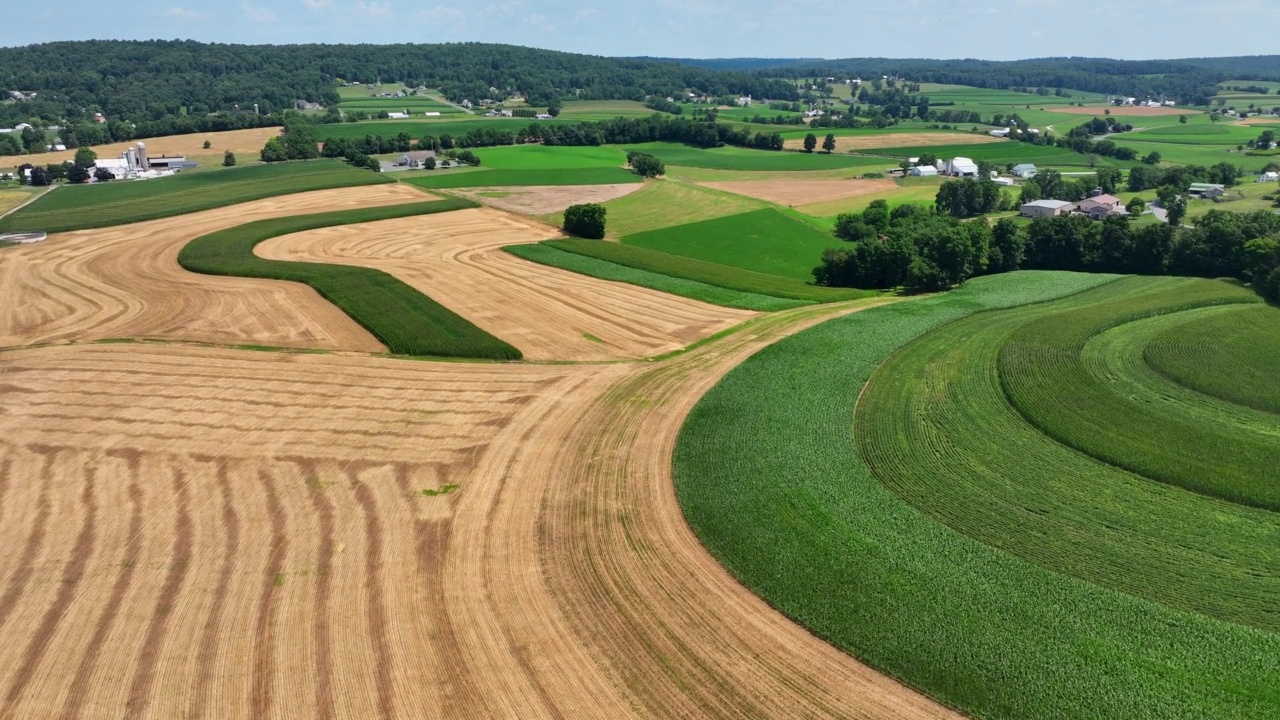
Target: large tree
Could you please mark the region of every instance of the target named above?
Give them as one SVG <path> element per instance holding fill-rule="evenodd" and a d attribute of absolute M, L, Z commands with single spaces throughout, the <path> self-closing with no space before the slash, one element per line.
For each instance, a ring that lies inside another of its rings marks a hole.
<path fill-rule="evenodd" d="M 818 141 L 816 135 L 812 133 L 808 133 L 803 140 L 803 144 L 804 152 L 808 153 L 812 153 L 817 146 Z"/>

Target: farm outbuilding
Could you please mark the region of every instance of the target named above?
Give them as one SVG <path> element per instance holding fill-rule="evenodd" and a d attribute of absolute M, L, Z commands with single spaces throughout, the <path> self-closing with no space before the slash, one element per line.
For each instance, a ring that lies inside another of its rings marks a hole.
<path fill-rule="evenodd" d="M 1074 204 L 1068 201 L 1056 200 L 1039 200 L 1027 203 L 1020 206 L 1020 214 L 1025 217 L 1033 218 L 1046 217 L 1054 217 L 1070 211 Z"/>
<path fill-rule="evenodd" d="M 1015 165 L 1012 170 L 1012 174 L 1017 177 L 1024 179 L 1027 179 L 1035 177 L 1038 171 L 1036 166 L 1033 164 L 1026 163 Z"/>
<path fill-rule="evenodd" d="M 971 159 L 963 157 L 956 157 L 947 163 L 943 174 L 955 177 L 968 178 L 977 178 L 979 173 L 979 168 Z"/>
<path fill-rule="evenodd" d="M 939 175 L 937 168 L 936 167 L 925 165 L 911 167 L 908 171 L 908 174 L 919 177 L 931 177 Z"/>
<path fill-rule="evenodd" d="M 1225 193 L 1225 186 L 1220 184 L 1204 183 L 1192 183 L 1187 191 L 1191 196 L 1206 199 L 1210 199 L 1220 197 Z"/>

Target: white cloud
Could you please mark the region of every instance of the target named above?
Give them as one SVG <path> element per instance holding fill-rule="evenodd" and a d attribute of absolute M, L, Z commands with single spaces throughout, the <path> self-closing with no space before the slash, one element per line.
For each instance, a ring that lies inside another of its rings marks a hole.
<path fill-rule="evenodd" d="M 319 10 L 332 7 L 333 3 L 333 0 L 303 0 L 303 4 L 310 10 Z"/>
<path fill-rule="evenodd" d="M 379 3 L 374 1 L 366 2 L 363 0 L 357 0 L 354 5 L 354 9 L 359 12 L 378 17 L 386 17 L 392 14 L 392 8 L 389 2 Z"/>
<path fill-rule="evenodd" d="M 270 23 L 275 22 L 278 18 L 276 14 L 267 8 L 250 5 L 246 0 L 241 0 L 240 7 L 247 18 L 253 22 L 264 23 Z"/>
<path fill-rule="evenodd" d="M 184 19 L 191 20 L 195 20 L 207 18 L 208 14 L 198 11 L 193 9 L 175 6 L 169 6 L 163 13 L 164 17 Z"/>

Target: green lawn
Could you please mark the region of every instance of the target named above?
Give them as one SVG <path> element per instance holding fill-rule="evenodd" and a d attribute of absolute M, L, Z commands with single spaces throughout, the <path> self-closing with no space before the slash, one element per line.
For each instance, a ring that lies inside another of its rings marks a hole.
<path fill-rule="evenodd" d="M 614 167 L 588 167 L 565 169 L 488 169 L 482 168 L 474 170 L 442 170 L 414 172 L 403 181 L 420 187 L 446 189 L 450 188 L 552 185 L 579 185 L 637 183 L 642 181 L 641 177 L 627 169 Z"/>
<path fill-rule="evenodd" d="M 875 291 L 814 286 L 803 280 L 750 271 L 742 268 L 619 243 L 572 239 L 543 243 L 553 248 L 653 273 L 752 294 L 816 303 L 834 302 L 875 296 Z"/>
<path fill-rule="evenodd" d="M 776 311 L 809 304 L 805 301 L 782 298 L 741 291 L 658 273 L 596 258 L 589 255 L 561 250 L 547 243 L 537 243 L 503 247 L 505 251 L 527 260 L 597 278 L 631 284 L 717 305 L 755 311 Z"/>
<path fill-rule="evenodd" d="M 331 264 L 264 260 L 253 253 L 254 246 L 271 238 L 312 229 L 445 212 L 478 205 L 458 198 L 439 201 L 264 220 L 213 233 L 193 240 L 180 251 L 178 262 L 189 271 L 208 274 L 286 280 L 307 284 L 373 334 L 394 354 L 431 357 L 452 357 L 508 360 L 521 358 L 519 350 L 499 340 L 386 272 L 372 269 Z"/>
<path fill-rule="evenodd" d="M 841 246 L 841 241 L 809 225 L 770 208 L 625 236 L 620 240 L 624 244 L 806 282 L 811 281 L 813 268 L 820 264 L 823 249 Z"/>
<path fill-rule="evenodd" d="M 825 323 L 763 350 L 726 376 L 690 413 L 676 446 L 674 468 L 677 493 L 691 528 L 730 572 L 773 605 L 840 648 L 976 718 L 1029 720 L 1068 718 L 1119 720 L 1275 717 L 1280 714 L 1280 636 L 1213 616 L 1265 618 L 1273 610 L 1280 570 L 1273 559 L 1280 523 L 1275 514 L 1217 501 L 1109 468 L 1038 434 L 1006 402 L 994 367 L 1006 335 L 1066 306 L 1105 300 L 1114 276 L 1025 272 L 976 279 L 948 294 L 871 309 Z"/>
<path fill-rule="evenodd" d="M 20 210 L 0 220 L 0 231 L 34 231 L 57 232 L 114 226 L 217 208 L 269 197 L 315 190 L 394 182 L 390 177 L 350 166 L 339 160 L 317 160 L 313 161 L 248 166 L 195 173 L 183 173 L 172 177 L 150 180 L 61 187 Z"/>
<path fill-rule="evenodd" d="M 481 159 L 483 167 L 508 170 L 531 170 L 597 168 L 618 168 L 626 166 L 626 152 L 615 146 L 595 146 L 577 147 L 547 146 L 539 144 L 481 148 L 474 151 Z"/>
<path fill-rule="evenodd" d="M 604 203 L 607 210 L 607 229 L 610 237 L 618 237 L 761 209 L 769 205 L 764 201 L 683 182 L 666 179 L 646 182 L 645 186 L 638 191 Z M 557 225 L 561 221 L 557 218 L 551 218 Z"/>

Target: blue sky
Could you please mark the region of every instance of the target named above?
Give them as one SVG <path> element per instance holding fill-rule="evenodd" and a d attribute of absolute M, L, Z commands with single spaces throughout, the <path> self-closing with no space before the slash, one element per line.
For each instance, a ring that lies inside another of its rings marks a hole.
<path fill-rule="evenodd" d="M 57 40 L 101 38 L 118 39 L 184 38 L 233 43 L 357 42 L 361 43 L 475 41 L 500 42 L 595 54 L 700 57 L 912 57 L 1009 59 L 1065 55 L 1140 58 L 1240 55 L 1280 53 L 1280 3 L 1275 0 L 1143 0 L 1115 3 L 1083 3 L 1078 0 L 674 0 L 222 0 L 67 0 L 46 4 L 27 0 L 6 8 L 0 28 L 0 45 L 10 46 Z"/>

